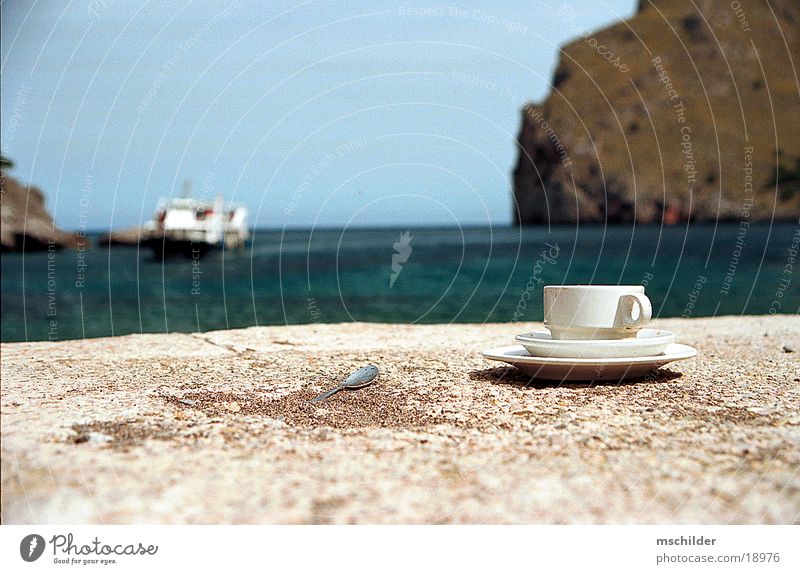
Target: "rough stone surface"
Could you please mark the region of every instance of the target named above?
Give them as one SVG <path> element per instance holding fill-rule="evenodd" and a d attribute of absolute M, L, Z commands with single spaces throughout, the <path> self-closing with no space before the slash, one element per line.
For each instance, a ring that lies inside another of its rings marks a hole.
<path fill-rule="evenodd" d="M 404 325 L 350 324 L 256 328 L 200 334 L 142 335 L 52 343 L 2 344 L 2 522 L 11 523 L 793 523 L 800 518 L 800 366 L 797 355 L 782 350 L 800 339 L 800 323 L 795 316 L 657 320 L 654 325 L 676 331 L 679 341 L 698 347 L 698 358 L 670 365 L 649 379 L 612 385 L 533 383 L 517 372 L 481 358 L 481 349 L 511 341 L 512 335 L 539 325 L 521 324 L 408 326 Z M 340 394 L 317 406 L 305 401 L 367 363 L 377 364 L 383 372 L 372 387 Z"/>

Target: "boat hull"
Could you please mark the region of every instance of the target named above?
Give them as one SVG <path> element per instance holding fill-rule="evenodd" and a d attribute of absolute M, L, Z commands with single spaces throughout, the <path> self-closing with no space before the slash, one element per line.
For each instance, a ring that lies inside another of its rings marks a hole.
<path fill-rule="evenodd" d="M 182 256 L 190 258 L 198 258 L 203 256 L 210 251 L 223 248 L 223 243 L 215 244 L 179 239 L 172 239 L 164 237 L 147 238 L 142 245 L 152 250 L 153 254 L 156 259 L 161 259 L 172 256 Z"/>

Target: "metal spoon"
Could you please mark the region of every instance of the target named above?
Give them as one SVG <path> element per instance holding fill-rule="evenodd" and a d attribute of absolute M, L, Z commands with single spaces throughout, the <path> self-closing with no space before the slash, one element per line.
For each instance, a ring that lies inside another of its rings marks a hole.
<path fill-rule="evenodd" d="M 378 368 L 372 364 L 359 369 L 348 376 L 340 385 L 325 392 L 310 400 L 310 402 L 317 402 L 322 401 L 345 389 L 350 390 L 361 388 L 367 386 L 372 383 L 379 373 Z"/>

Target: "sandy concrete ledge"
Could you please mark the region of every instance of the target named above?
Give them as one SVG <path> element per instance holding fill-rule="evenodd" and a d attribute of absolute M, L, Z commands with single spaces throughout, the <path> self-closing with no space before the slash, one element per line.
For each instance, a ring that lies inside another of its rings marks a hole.
<path fill-rule="evenodd" d="M 526 377 L 481 358 L 481 349 L 511 341 L 514 334 L 539 324 L 417 326 L 354 324 L 272 327 L 200 334 L 145 335 L 56 343 L 2 344 L 2 523 L 665 523 L 793 523 L 800 518 L 800 353 L 784 352 L 784 344 L 800 351 L 800 320 L 786 316 L 655 321 L 655 326 L 677 331 L 679 341 L 698 347 L 698 358 L 668 366 L 653 380 L 611 385 L 530 384 Z M 377 385 L 311 407 L 305 400 L 370 361 L 383 370 Z"/>

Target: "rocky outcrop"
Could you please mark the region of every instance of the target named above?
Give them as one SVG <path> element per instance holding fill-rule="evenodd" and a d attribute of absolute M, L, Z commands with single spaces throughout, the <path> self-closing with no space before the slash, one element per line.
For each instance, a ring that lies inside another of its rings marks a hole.
<path fill-rule="evenodd" d="M 86 239 L 74 234 L 58 229 L 46 209 L 44 194 L 39 188 L 27 186 L 10 177 L 2 170 L 0 174 L 0 219 L 0 241 L 3 251 L 28 251 L 45 250 L 51 247 L 55 249 L 68 248 L 76 248 L 85 243 Z"/>
<path fill-rule="evenodd" d="M 513 176 L 517 223 L 526 224 L 568 222 L 654 222 L 675 223 L 687 220 L 797 218 L 800 214 L 800 83 L 800 2 L 776 0 L 766 4 L 759 2 L 683 2 L 679 0 L 642 1 L 635 17 L 578 39 L 563 47 L 550 94 L 543 102 L 524 107 L 519 139 L 519 160 Z M 565 25 L 569 25 L 569 13 L 564 13 Z"/>
<path fill-rule="evenodd" d="M 100 246 L 137 246 L 143 241 L 149 238 L 151 234 L 140 226 L 135 226 L 106 233 L 100 236 L 97 241 Z"/>

